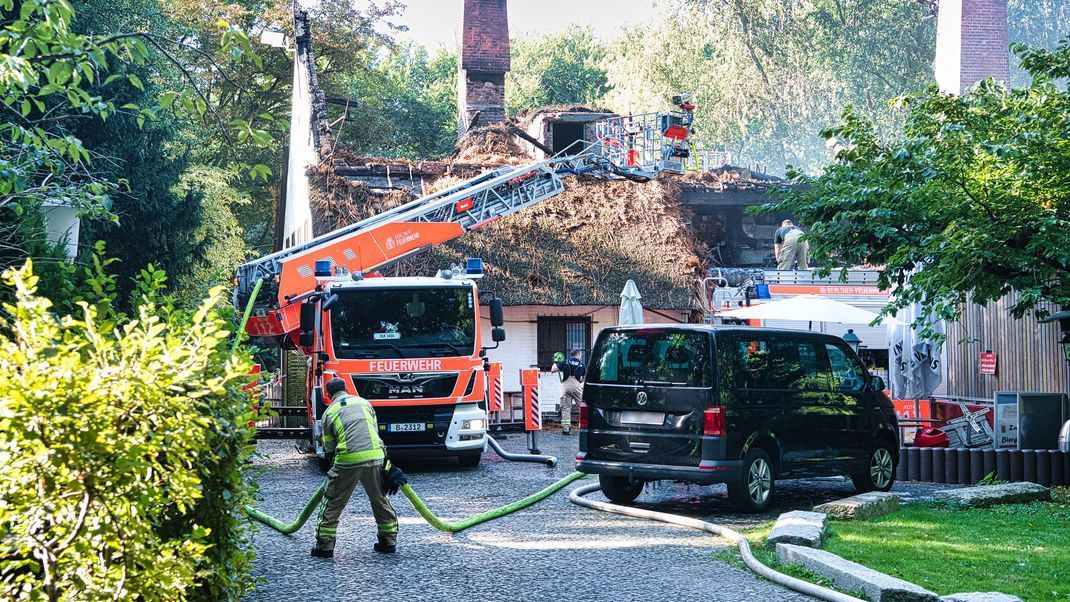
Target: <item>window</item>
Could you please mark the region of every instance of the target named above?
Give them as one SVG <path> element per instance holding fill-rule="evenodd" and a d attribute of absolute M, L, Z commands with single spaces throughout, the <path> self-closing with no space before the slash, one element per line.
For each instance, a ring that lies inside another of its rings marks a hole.
<path fill-rule="evenodd" d="M 613 332 L 606 335 L 600 342 L 588 370 L 588 382 L 631 385 L 644 384 L 667 386 L 685 386 L 710 387 L 709 360 L 709 337 L 706 333 L 679 332 L 657 329 L 644 329 L 636 331 Z"/>
<path fill-rule="evenodd" d="M 553 355 L 558 352 L 568 354 L 572 348 L 580 349 L 585 363 L 589 347 L 591 323 L 590 319 L 585 317 L 553 317 L 539 316 L 537 320 L 537 365 L 544 370 L 548 370 L 553 362 Z"/>
<path fill-rule="evenodd" d="M 826 347 L 829 358 L 832 374 L 832 386 L 835 390 L 856 392 L 863 390 L 865 383 L 864 372 L 862 367 L 854 357 L 838 345 L 827 343 Z"/>
<path fill-rule="evenodd" d="M 821 368 L 821 360 L 817 344 L 796 339 L 741 335 L 737 337 L 726 337 L 719 345 L 722 349 L 721 360 L 722 387 L 737 389 L 828 390 L 828 373 Z"/>
<path fill-rule="evenodd" d="M 424 357 L 430 353 L 446 356 L 463 356 L 473 353 L 475 321 L 472 291 L 467 287 L 421 288 L 375 289 L 340 292 L 338 301 L 331 309 L 332 339 L 336 356 L 345 359 Z"/>

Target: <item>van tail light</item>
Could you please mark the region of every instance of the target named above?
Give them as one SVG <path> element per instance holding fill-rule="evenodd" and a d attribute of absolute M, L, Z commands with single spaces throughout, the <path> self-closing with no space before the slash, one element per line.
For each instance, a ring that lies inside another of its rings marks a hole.
<path fill-rule="evenodd" d="M 579 405 L 578 429 L 588 429 L 588 407 L 586 403 L 581 402 Z"/>
<path fill-rule="evenodd" d="M 714 406 L 706 409 L 704 413 L 704 417 L 703 432 L 704 436 L 712 436 L 721 437 L 725 435 L 725 406 Z"/>

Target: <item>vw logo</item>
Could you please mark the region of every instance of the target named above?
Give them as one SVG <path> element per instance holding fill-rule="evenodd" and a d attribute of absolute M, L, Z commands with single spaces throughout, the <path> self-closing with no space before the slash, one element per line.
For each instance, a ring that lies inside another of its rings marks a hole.
<path fill-rule="evenodd" d="M 641 406 L 646 404 L 648 397 L 646 391 L 639 391 L 636 396 L 636 403 Z"/>

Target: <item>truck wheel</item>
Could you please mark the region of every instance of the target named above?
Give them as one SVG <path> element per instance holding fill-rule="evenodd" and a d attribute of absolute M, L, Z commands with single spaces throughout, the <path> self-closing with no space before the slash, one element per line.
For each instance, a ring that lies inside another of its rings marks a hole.
<path fill-rule="evenodd" d="M 606 475 L 599 475 L 599 484 L 604 495 L 611 501 L 616 504 L 629 504 L 635 501 L 642 491 L 643 487 L 642 483 L 633 484 L 627 477 L 622 477 Z"/>
<path fill-rule="evenodd" d="M 730 503 L 735 510 L 746 513 L 757 513 L 766 510 L 770 504 L 774 493 L 775 483 L 771 460 L 766 452 L 758 448 L 752 448 L 744 457 L 742 474 L 737 481 L 728 483 L 728 495 Z"/>
<path fill-rule="evenodd" d="M 480 464 L 482 455 L 481 451 L 474 453 L 470 453 L 459 455 L 458 460 L 461 467 L 471 468 L 476 467 Z"/>
<path fill-rule="evenodd" d="M 856 490 L 860 492 L 881 491 L 888 491 L 894 483 L 895 477 L 895 457 L 890 445 L 886 441 L 879 439 L 875 443 L 867 457 L 866 471 L 850 475 Z"/>

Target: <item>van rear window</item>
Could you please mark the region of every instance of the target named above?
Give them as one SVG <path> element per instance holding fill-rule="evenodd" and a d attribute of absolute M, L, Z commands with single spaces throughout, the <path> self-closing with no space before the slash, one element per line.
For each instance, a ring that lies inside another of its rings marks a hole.
<path fill-rule="evenodd" d="M 670 330 L 641 330 L 608 333 L 601 339 L 593 354 L 588 373 L 588 381 L 595 383 L 632 385 L 641 384 L 671 386 L 688 386 L 705 387 L 710 386 L 710 341 L 708 335 L 704 333 L 674 332 Z"/>

